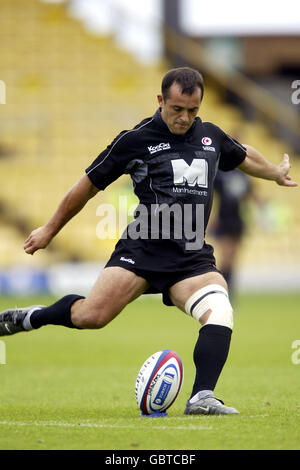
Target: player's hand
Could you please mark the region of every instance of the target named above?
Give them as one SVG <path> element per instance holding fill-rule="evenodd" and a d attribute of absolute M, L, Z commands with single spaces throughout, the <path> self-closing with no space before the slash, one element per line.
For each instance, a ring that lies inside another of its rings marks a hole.
<path fill-rule="evenodd" d="M 290 175 L 288 174 L 291 167 L 289 160 L 289 156 L 286 154 L 284 154 L 282 162 L 278 165 L 278 175 L 276 179 L 277 184 L 283 186 L 294 187 L 298 186 L 297 183 L 292 181 Z"/>
<path fill-rule="evenodd" d="M 52 238 L 52 236 L 48 229 L 44 226 L 42 226 L 31 232 L 31 233 L 24 243 L 24 251 L 28 254 L 29 254 L 33 255 L 37 250 L 42 249 L 47 247 L 47 246 L 50 242 Z"/>

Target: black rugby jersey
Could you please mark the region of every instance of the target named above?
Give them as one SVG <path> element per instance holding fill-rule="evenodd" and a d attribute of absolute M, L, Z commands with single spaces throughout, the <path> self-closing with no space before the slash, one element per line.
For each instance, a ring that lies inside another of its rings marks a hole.
<path fill-rule="evenodd" d="M 207 226 L 212 204 L 214 180 L 218 169 L 229 171 L 241 164 L 247 154 L 245 148 L 215 125 L 209 122 L 203 122 L 198 116 L 185 135 L 172 134 L 161 117 L 160 108 L 152 117 L 145 119 L 131 130 L 122 131 L 114 140 L 94 161 L 85 171 L 91 181 L 99 190 L 103 190 L 110 184 L 123 174 L 130 174 L 134 185 L 134 191 L 143 207 L 151 208 L 177 205 L 183 208 L 189 206 L 194 210 L 197 205 L 204 207 L 204 232 Z M 125 243 L 128 250 L 128 255 L 134 262 L 136 267 L 165 271 L 183 268 L 213 252 L 212 247 L 204 244 L 200 250 L 186 249 L 186 239 L 183 233 L 181 240 L 173 236 L 169 240 L 163 239 L 133 240 L 129 236 L 124 242 L 120 241 L 117 246 Z"/>

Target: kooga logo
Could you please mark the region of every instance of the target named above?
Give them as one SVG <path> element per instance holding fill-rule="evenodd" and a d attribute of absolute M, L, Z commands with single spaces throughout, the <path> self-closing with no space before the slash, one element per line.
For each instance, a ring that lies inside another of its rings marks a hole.
<path fill-rule="evenodd" d="M 156 146 L 149 146 L 148 149 L 151 155 L 159 151 L 163 150 L 167 150 L 171 148 L 170 144 L 168 143 L 161 143 Z"/>

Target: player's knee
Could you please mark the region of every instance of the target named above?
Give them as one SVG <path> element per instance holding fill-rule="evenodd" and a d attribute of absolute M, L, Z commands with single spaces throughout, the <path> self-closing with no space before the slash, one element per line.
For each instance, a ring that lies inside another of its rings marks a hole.
<path fill-rule="evenodd" d="M 194 317 L 194 318 L 202 323 L 209 324 L 213 324 L 227 327 L 233 330 L 233 311 L 226 289 L 220 285 L 216 284 L 211 284 L 195 292 L 187 301 L 185 305 L 185 309 L 186 313 Z M 207 319 L 204 323 L 203 318 L 207 312 L 210 312 Z"/>

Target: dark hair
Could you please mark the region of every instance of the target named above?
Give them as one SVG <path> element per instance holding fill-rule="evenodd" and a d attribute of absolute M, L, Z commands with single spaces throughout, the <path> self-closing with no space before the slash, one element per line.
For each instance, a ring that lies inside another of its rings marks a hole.
<path fill-rule="evenodd" d="M 200 88 L 202 94 L 201 99 L 203 98 L 204 90 L 204 84 L 202 75 L 196 70 L 188 67 L 180 67 L 169 70 L 163 78 L 162 83 L 162 95 L 165 102 L 169 95 L 169 90 L 173 83 L 175 82 L 179 84 L 182 90 L 182 93 L 191 95 L 195 92 L 196 88 Z"/>

